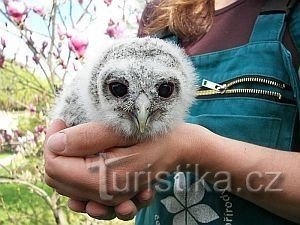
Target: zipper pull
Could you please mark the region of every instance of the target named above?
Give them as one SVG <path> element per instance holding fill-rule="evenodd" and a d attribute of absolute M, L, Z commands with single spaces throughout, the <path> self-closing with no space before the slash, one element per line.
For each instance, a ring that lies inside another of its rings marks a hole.
<path fill-rule="evenodd" d="M 205 79 L 203 79 L 202 82 L 201 86 L 203 87 L 207 87 L 206 88 L 220 92 L 226 91 L 225 90 L 225 85 L 223 85 L 216 83 L 213 82 Z"/>

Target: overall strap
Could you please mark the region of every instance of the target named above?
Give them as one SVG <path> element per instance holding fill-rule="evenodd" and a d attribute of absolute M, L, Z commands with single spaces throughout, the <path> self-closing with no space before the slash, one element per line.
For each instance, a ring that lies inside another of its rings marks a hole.
<path fill-rule="evenodd" d="M 297 2 L 297 0 L 268 0 L 264 6 L 261 10 L 261 14 L 271 14 L 280 13 L 284 13 L 288 15 L 289 14 L 291 10 Z"/>
<path fill-rule="evenodd" d="M 249 42 L 266 41 L 281 41 L 285 29 L 286 23 L 286 19 L 291 9 L 298 0 L 268 0 L 262 9 L 257 19 L 251 36 Z"/>
<path fill-rule="evenodd" d="M 288 21 L 289 30 L 290 32 L 296 47 L 298 51 L 299 56 L 300 54 L 300 3 L 298 3 L 298 5 L 292 9 L 291 14 Z"/>
<path fill-rule="evenodd" d="M 286 27 L 288 20 L 289 26 L 293 21 L 299 22 L 299 18 L 295 19 L 295 9 L 300 10 L 298 5 L 297 7 L 293 7 L 300 1 L 298 0 L 268 0 L 262 9 L 261 12 L 257 18 L 252 34 L 250 38 L 249 42 L 270 41 L 282 41 L 282 37 Z M 299 77 L 296 72 L 292 66 L 288 67 L 292 86 L 295 97 L 297 101 L 298 113 L 299 113 L 298 118 L 300 125 L 300 81 Z M 299 36 L 300 32 L 296 32 L 299 27 L 295 25 L 291 31 L 295 33 Z M 298 48 L 300 43 L 300 41 L 298 41 Z M 291 11 L 291 18 L 289 18 Z M 299 12 L 298 10 L 298 16 Z"/>

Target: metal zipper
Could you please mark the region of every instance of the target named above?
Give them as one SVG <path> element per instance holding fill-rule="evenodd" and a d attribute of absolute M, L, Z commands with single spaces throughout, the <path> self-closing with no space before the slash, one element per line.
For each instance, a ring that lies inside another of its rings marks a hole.
<path fill-rule="evenodd" d="M 260 77 L 243 77 L 234 80 L 230 82 L 225 84 L 227 88 L 233 86 L 237 84 L 244 83 L 252 82 L 264 84 L 268 85 L 282 89 L 285 89 L 287 85 L 281 82 L 264 78 Z"/>
<path fill-rule="evenodd" d="M 282 94 L 278 92 L 260 89 L 250 89 L 244 88 L 228 89 L 235 85 L 243 83 L 257 83 L 264 84 L 278 88 L 283 89 L 287 89 L 289 86 L 279 81 L 264 78 L 260 77 L 252 77 L 246 76 L 228 82 L 226 83 L 220 84 L 204 79 L 203 78 L 202 84 L 198 91 L 197 90 L 197 95 L 196 97 L 200 98 L 200 97 L 229 94 L 230 95 L 261 95 L 259 96 L 270 98 L 281 101 L 283 98 Z M 205 88 L 202 91 L 201 88 Z"/>
<path fill-rule="evenodd" d="M 205 96 L 209 96 L 221 94 L 221 95 L 228 94 L 252 94 L 268 96 L 280 100 L 282 99 L 282 94 L 281 94 L 277 92 L 264 90 L 258 89 L 235 89 L 231 90 L 226 90 L 222 91 L 210 90 L 197 91 L 197 97 Z"/>

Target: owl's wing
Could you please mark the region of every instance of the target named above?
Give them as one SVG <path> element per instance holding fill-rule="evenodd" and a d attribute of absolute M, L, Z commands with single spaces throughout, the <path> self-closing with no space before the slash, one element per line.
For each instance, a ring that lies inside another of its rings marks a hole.
<path fill-rule="evenodd" d="M 83 123 L 88 122 L 88 119 L 86 110 L 81 97 L 76 89 L 72 90 L 64 90 L 58 98 L 57 97 L 56 103 L 52 110 L 50 117 L 53 119 L 60 119 L 64 120 L 67 126 L 74 126 Z"/>

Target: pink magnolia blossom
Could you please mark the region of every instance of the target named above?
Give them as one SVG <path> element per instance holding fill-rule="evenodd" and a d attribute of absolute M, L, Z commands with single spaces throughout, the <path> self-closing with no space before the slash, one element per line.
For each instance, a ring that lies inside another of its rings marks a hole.
<path fill-rule="evenodd" d="M 45 132 L 46 129 L 45 126 L 41 125 L 39 125 L 35 127 L 35 131 L 36 133 L 40 133 Z"/>
<path fill-rule="evenodd" d="M 104 2 L 107 6 L 111 5 L 112 1 L 113 0 L 104 0 Z"/>
<path fill-rule="evenodd" d="M 87 37 L 82 34 L 80 34 L 78 33 L 71 36 L 69 42 L 69 49 L 75 53 L 79 58 L 82 58 L 84 55 L 89 43 Z"/>
<path fill-rule="evenodd" d="M 15 137 L 21 137 L 25 135 L 21 132 L 23 131 L 18 130 L 14 130 L 13 133 Z"/>
<path fill-rule="evenodd" d="M 120 25 L 119 23 L 115 23 L 111 18 L 108 24 L 108 28 L 107 26 L 106 32 L 105 34 L 112 38 L 119 38 L 123 35 L 124 31 L 124 30 Z"/>
<path fill-rule="evenodd" d="M 72 36 L 77 34 L 77 33 L 74 29 L 70 28 L 72 29 L 68 28 L 66 31 L 66 34 L 67 38 L 71 38 Z"/>
<path fill-rule="evenodd" d="M 36 54 L 34 54 L 34 57 L 33 55 L 32 59 L 36 64 L 39 64 L 40 58 L 40 56 Z"/>
<path fill-rule="evenodd" d="M 83 0 L 78 0 L 79 4 L 82 5 L 83 4 Z"/>
<path fill-rule="evenodd" d="M 12 2 L 8 2 L 7 7 L 7 12 L 8 14 L 15 22 L 20 23 L 24 20 L 24 18 L 27 14 L 28 13 L 28 9 L 26 5 L 23 1 L 10 1 Z"/>
<path fill-rule="evenodd" d="M 40 6 L 34 6 L 33 9 L 33 11 L 37 14 L 41 16 L 45 16 L 45 11 L 44 7 Z"/>
<path fill-rule="evenodd" d="M 35 113 L 36 111 L 36 106 L 35 106 L 32 104 L 31 103 L 28 107 L 28 108 L 31 113 Z"/>

